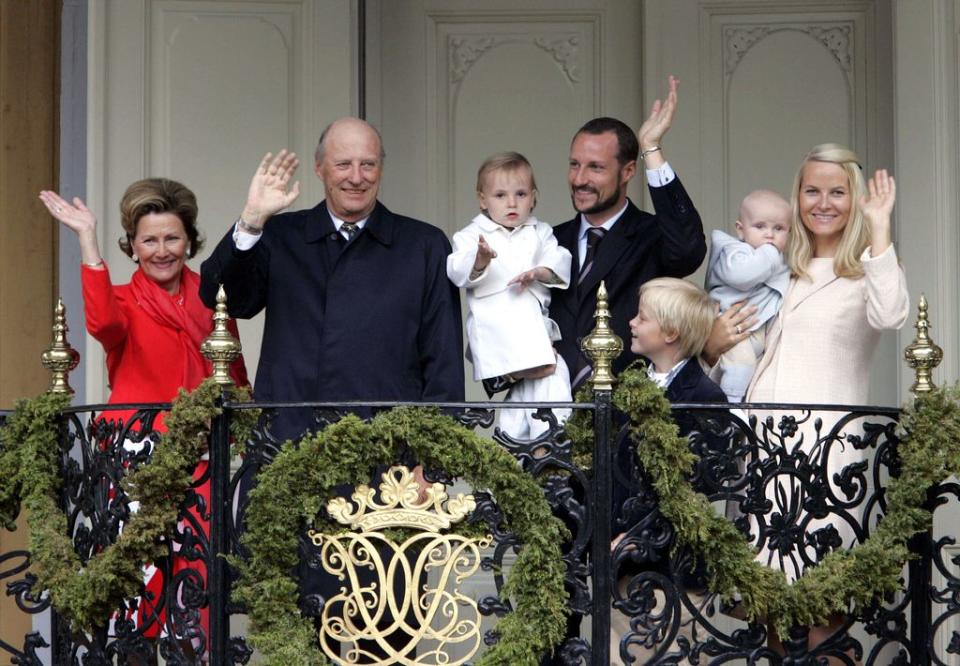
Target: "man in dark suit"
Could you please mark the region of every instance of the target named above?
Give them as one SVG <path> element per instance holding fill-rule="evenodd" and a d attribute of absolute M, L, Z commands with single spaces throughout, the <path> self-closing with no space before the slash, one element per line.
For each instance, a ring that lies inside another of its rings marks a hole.
<path fill-rule="evenodd" d="M 677 79 L 670 77 L 670 90 L 666 102 L 656 101 L 649 116 L 635 135 L 627 125 L 613 118 L 597 118 L 586 123 L 576 134 L 571 144 L 568 175 L 572 202 L 579 215 L 553 229 L 560 244 L 572 254 L 571 287 L 553 295 L 549 315 L 558 324 L 563 339 L 556 346 L 570 369 L 574 390 L 590 375 L 589 359 L 580 351 L 581 340 L 593 330 L 597 287 L 603 279 L 607 288 L 614 331 L 625 341 L 630 339 L 628 323 L 636 313 L 639 285 L 655 277 L 683 277 L 697 270 L 707 251 L 701 220 L 687 193 L 665 159 L 660 141 L 671 125 L 677 102 Z M 637 157 L 643 158 L 655 214 L 640 211 L 627 197 L 627 185 L 637 171 Z M 638 357 L 635 353 L 625 350 L 612 366 L 617 374 Z"/>
<path fill-rule="evenodd" d="M 290 184 L 299 160 L 290 152 L 265 156 L 251 182 L 244 211 L 202 267 L 201 297 L 212 307 L 218 285 L 225 285 L 231 317 L 249 318 L 267 309 L 255 390 L 258 399 L 276 401 L 337 401 L 360 400 L 419 401 L 458 401 L 464 398 L 461 320 L 458 291 L 446 278 L 445 261 L 452 248 L 442 231 L 425 223 L 393 213 L 377 200 L 384 155 L 379 133 L 362 119 L 346 118 L 334 122 L 323 132 L 316 152 L 315 171 L 324 184 L 326 199 L 312 209 L 278 214 L 299 196 L 299 183 Z M 275 433 L 285 437 L 300 434 L 309 424 L 309 414 L 285 412 L 274 423 Z"/>

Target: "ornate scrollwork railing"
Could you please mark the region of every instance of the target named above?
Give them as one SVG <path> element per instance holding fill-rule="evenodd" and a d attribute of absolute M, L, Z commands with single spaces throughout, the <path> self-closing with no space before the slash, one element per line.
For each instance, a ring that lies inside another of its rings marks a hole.
<path fill-rule="evenodd" d="M 767 405 L 771 415 L 745 414 L 703 406 L 677 406 L 678 416 L 693 424 L 689 432 L 691 447 L 702 456 L 691 478 L 765 555 L 764 561 L 787 570 L 816 565 L 830 550 L 867 537 L 884 512 L 884 485 L 897 470 L 896 410 L 805 408 Z M 666 663 L 768 658 L 774 664 L 780 657 L 769 648 L 766 627 L 743 622 L 735 603 L 724 604 L 697 585 L 697 559 L 675 545 L 672 527 L 659 513 L 649 481 L 633 462 L 610 461 L 614 486 L 626 488 L 627 499 L 618 507 L 600 507 L 593 494 L 596 470 L 583 470 L 573 463 L 570 443 L 559 424 L 536 442 L 516 442 L 497 432 L 494 437 L 517 458 L 521 467 L 540 478 L 549 503 L 570 529 L 572 538 L 564 547 L 570 605 L 576 619 L 594 616 L 595 584 L 590 564 L 590 545 L 598 514 L 620 514 L 611 523 L 614 536 L 627 524 L 625 536 L 612 551 L 608 582 L 613 625 L 630 616 L 609 647 L 612 663 Z M 934 534 L 921 544 L 926 557 L 904 570 L 905 594 L 851 618 L 813 656 L 851 652 L 862 655 L 863 663 L 951 663 L 960 643 L 956 535 L 941 519 Z M 214 592 L 200 570 L 175 569 L 170 560 L 175 552 L 199 562 L 214 556 L 196 514 L 214 516 L 204 498 L 192 496 L 176 534 L 170 536 L 168 561 L 154 563 L 166 586 L 146 613 L 139 600 L 131 600 L 98 634 L 81 638 L 60 633 L 56 639 L 57 663 L 99 659 L 135 663 L 136 656 L 160 651 L 169 663 L 196 664 L 203 650 L 191 651 L 189 639 L 207 635 L 198 614 Z M 161 405 L 137 410 L 122 425 L 110 420 L 102 409 L 78 408 L 69 412 L 63 441 L 64 497 L 77 551 L 87 557 L 109 542 L 131 510 L 120 480 L 131 467 L 145 463 L 155 442 L 150 433 Z M 491 529 L 492 543 L 478 551 L 480 567 L 489 577 L 472 598 L 481 617 L 494 618 L 508 609 L 498 596 L 517 543 L 512 535 Z M 237 458 L 229 482 L 234 489 L 277 451 L 269 416 L 264 416 L 243 458 Z M 33 586 L 23 558 L 6 553 L 8 590 L 31 612 L 43 611 L 47 601 Z M 575 618 L 568 640 L 557 649 L 556 663 L 595 663 L 595 640 Z M 930 496 L 938 515 L 958 506 L 960 487 L 952 482 L 935 487 Z M 478 492 L 474 514 L 489 525 L 499 526 L 495 498 Z M 219 663 L 245 663 L 251 653 L 241 637 L 233 637 Z M 928 608 L 927 637 L 917 646 L 915 620 L 918 605 Z M 241 523 L 225 525 L 230 551 L 237 551 Z M 32 664 L 28 649 L 0 644 L 1 649 Z M 473 404 L 464 419 L 476 424 L 490 422 Z M 483 622 L 485 641 L 496 640 L 489 620 Z M 315 406 L 317 420 L 322 422 L 331 407 Z M 239 617 L 244 609 L 229 604 L 229 614 Z M 607 443 L 613 451 L 622 429 Z M 923 565 L 929 566 L 930 580 L 923 582 Z"/>
<path fill-rule="evenodd" d="M 934 513 L 934 529 L 911 543 L 917 557 L 903 570 L 903 593 L 846 618 L 830 638 L 812 649 L 806 646 L 806 628 L 799 628 L 776 650 L 764 623 L 746 623 L 735 599 L 722 602 L 706 591 L 702 562 L 676 543 L 672 525 L 660 515 L 650 481 L 631 455 L 617 455 L 627 431 L 611 407 L 609 387 L 598 387 L 594 401 L 574 406 L 595 413 L 595 464 L 589 470 L 577 466 L 569 439 L 547 405 L 538 405 L 550 429 L 535 441 L 515 441 L 496 430 L 492 437 L 540 482 L 549 504 L 571 532 L 563 550 L 571 616 L 567 638 L 546 661 L 559 664 L 652 663 L 802 662 L 827 656 L 870 664 L 953 664 L 960 653 L 960 560 L 955 523 L 945 517 L 958 510 L 960 484 L 951 479 L 931 489 L 928 506 Z M 690 479 L 757 549 L 759 559 L 793 576 L 821 561 L 831 551 L 865 540 L 885 513 L 885 484 L 898 473 L 898 410 L 882 408 L 751 404 L 749 412 L 706 405 L 674 405 L 674 413 L 699 460 Z M 212 465 L 194 478 L 175 533 L 166 536 L 167 556 L 152 564 L 159 587 L 149 585 L 92 634 L 71 634 L 54 616 L 50 631 L 0 638 L 0 653 L 21 664 L 38 664 L 49 643 L 55 664 L 149 663 L 159 654 L 167 664 L 247 664 L 253 652 L 242 636 L 230 636 L 231 622 L 245 611 L 229 601 L 230 571 L 221 554 L 243 555 L 244 490 L 279 451 L 289 416 L 309 430 L 322 429 L 348 412 L 369 415 L 387 404 L 226 404 L 211 436 Z M 470 520 L 485 526 L 490 539 L 428 538 L 419 553 L 398 557 L 392 571 L 408 576 L 400 596 L 345 596 L 340 604 L 371 621 L 390 597 L 397 606 L 395 617 L 414 616 L 399 655 L 409 655 L 427 634 L 450 652 L 447 663 L 467 663 L 497 639 L 494 620 L 510 610 L 511 600 L 500 595 L 519 542 L 505 530 L 495 497 L 477 491 Z M 86 559 L 108 546 L 134 510 L 121 481 L 130 470 L 147 463 L 159 442 L 156 421 L 168 405 L 96 405 L 71 408 L 63 414 L 60 447 L 63 504 L 76 553 Z M 49 611 L 49 599 L 36 587 L 26 551 L 0 552 L 0 578 L 21 611 L 35 616 Z M 349 537 L 303 533 L 304 543 L 327 553 L 327 569 L 346 571 L 350 554 L 376 552 L 383 532 L 366 525 Z M 358 626 L 345 636 L 332 614 L 335 605 L 304 598 L 303 611 L 318 618 L 318 644 L 333 636 L 341 643 L 380 635 Z M 226 424 L 237 410 L 265 407 L 242 458 L 231 450 Z M 921 307 L 918 337 L 908 353 L 927 383 L 938 358 L 930 336 L 925 307 Z M 442 406 L 470 428 L 491 428 L 497 410 L 528 406 L 472 403 Z M 479 586 L 449 594 L 417 584 L 430 567 L 449 579 L 481 578 Z M 72 354 L 60 353 L 53 387 L 65 388 Z M 408 486 L 401 471 L 393 488 L 367 504 L 387 505 Z M 457 608 L 443 618 L 456 640 L 433 633 L 426 619 Z M 426 478 L 450 487 L 456 480 L 426 469 Z M 359 511 L 343 502 L 333 513 L 348 518 Z M 55 347 L 66 349 L 65 332 L 55 329 Z M 222 608 L 207 621 L 204 610 Z M 324 554 L 305 555 L 315 565 Z M 445 491 L 435 486 L 434 505 Z M 201 490 L 211 480 L 213 493 Z"/>

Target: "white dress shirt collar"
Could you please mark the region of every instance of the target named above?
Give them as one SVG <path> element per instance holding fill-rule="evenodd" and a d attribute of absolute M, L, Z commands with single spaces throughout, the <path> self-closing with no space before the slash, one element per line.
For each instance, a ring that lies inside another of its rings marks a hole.
<path fill-rule="evenodd" d="M 609 232 L 624 213 L 630 202 L 628 199 L 620 210 L 599 226 Z M 589 229 L 595 227 L 586 218 L 585 214 L 580 214 L 580 230 L 578 239 L 585 242 L 587 233 Z"/>
<path fill-rule="evenodd" d="M 653 363 L 648 363 L 646 370 L 648 376 L 659 388 L 666 389 L 681 370 L 690 359 L 682 360 L 674 366 L 668 371 L 664 373 L 657 372 Z"/>

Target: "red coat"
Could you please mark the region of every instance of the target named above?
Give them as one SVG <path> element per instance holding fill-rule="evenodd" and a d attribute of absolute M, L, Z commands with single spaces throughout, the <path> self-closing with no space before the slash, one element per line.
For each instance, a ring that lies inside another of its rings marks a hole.
<path fill-rule="evenodd" d="M 84 266 L 81 273 L 87 329 L 105 348 L 110 390 L 109 404 L 170 402 L 182 387 L 191 391 L 209 375 L 212 367 L 199 353 L 201 339 L 213 329 L 212 311 L 204 306 L 199 299 L 199 276 L 184 266 L 180 292 L 173 297 L 139 271 L 127 285 L 112 286 L 105 264 L 103 270 Z M 140 599 L 135 620 L 149 639 L 161 635 L 167 614 L 145 598 Z M 202 560 L 192 562 L 177 555 L 173 555 L 173 575 L 188 568 L 199 572 L 206 585 L 206 567 Z M 154 573 L 145 577 L 145 588 L 160 601 L 164 585 L 163 577 Z M 232 378 L 240 387 L 249 385 L 241 356 L 231 367 Z M 186 510 L 206 538 L 209 533 L 209 522 L 192 506 Z M 210 507 L 210 481 L 194 484 L 194 492 Z M 108 421 L 126 420 L 134 413 L 129 410 L 108 411 L 100 415 Z M 206 476 L 207 462 L 201 459 L 194 470 L 194 480 L 198 481 Z M 200 613 L 200 624 L 205 634 L 209 636 L 209 613 L 205 607 Z M 153 423 L 155 430 L 165 431 L 162 413 Z M 228 323 L 234 336 L 238 334 L 233 321 Z"/>
<path fill-rule="evenodd" d="M 108 271 L 83 266 L 81 271 L 87 331 L 103 345 L 106 352 L 111 404 L 137 402 L 170 402 L 181 387 L 191 391 L 210 374 L 210 365 L 200 354 L 198 346 L 185 333 L 154 319 L 137 300 L 132 283 L 113 287 Z M 185 267 L 180 294 L 172 296 L 148 279 L 149 286 L 157 291 L 152 297 L 169 299 L 176 307 L 188 307 L 192 317 L 204 317 L 202 325 L 207 332 L 212 330 L 212 311 L 199 304 L 198 293 L 184 294 L 184 290 L 198 283 L 197 275 Z M 235 382 L 242 386 L 249 385 L 242 357 L 234 362 L 231 372 Z M 230 321 L 231 332 L 237 336 L 235 323 Z M 192 308 L 186 299 L 197 299 Z M 192 275 L 196 280 L 186 279 Z"/>

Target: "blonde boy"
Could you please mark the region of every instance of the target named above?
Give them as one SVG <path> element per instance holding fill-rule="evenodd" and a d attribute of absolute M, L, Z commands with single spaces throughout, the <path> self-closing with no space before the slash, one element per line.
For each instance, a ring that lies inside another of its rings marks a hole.
<path fill-rule="evenodd" d="M 674 278 L 657 278 L 644 283 L 640 289 L 638 313 L 630 322 L 631 351 L 648 358 L 647 375 L 666 392 L 669 402 L 727 402 L 726 396 L 719 386 L 705 375 L 696 358 L 702 350 L 716 317 L 716 305 L 701 288 L 685 280 Z M 629 540 L 620 545 L 626 533 L 642 521 L 646 516 L 624 518 L 621 509 L 629 498 L 629 489 L 620 484 L 614 484 L 614 557 L 618 555 L 618 547 L 629 550 L 634 547 Z M 652 570 L 670 576 L 666 556 L 647 563 L 633 563 L 627 560 L 617 568 L 619 596 L 625 598 L 630 578 Z M 682 586 L 693 601 L 699 606 L 705 598 L 705 572 L 700 565 L 695 572 L 682 575 Z M 620 655 L 620 640 L 630 629 L 628 616 L 615 610 L 611 616 L 611 656 L 617 660 Z M 617 454 L 617 465 L 622 469 L 634 470 L 632 445 L 625 439 Z M 646 663 L 654 654 L 659 646 L 647 648 L 632 642 L 630 652 L 636 663 Z M 675 414 L 680 434 L 684 437 L 698 426 L 695 419 L 689 414 Z M 681 624 L 678 636 L 691 637 L 693 619 L 685 605 L 681 604 Z M 718 448 L 726 444 L 718 438 L 709 437 L 705 440 L 710 448 Z M 658 607 L 665 603 L 662 593 L 658 593 Z"/>

